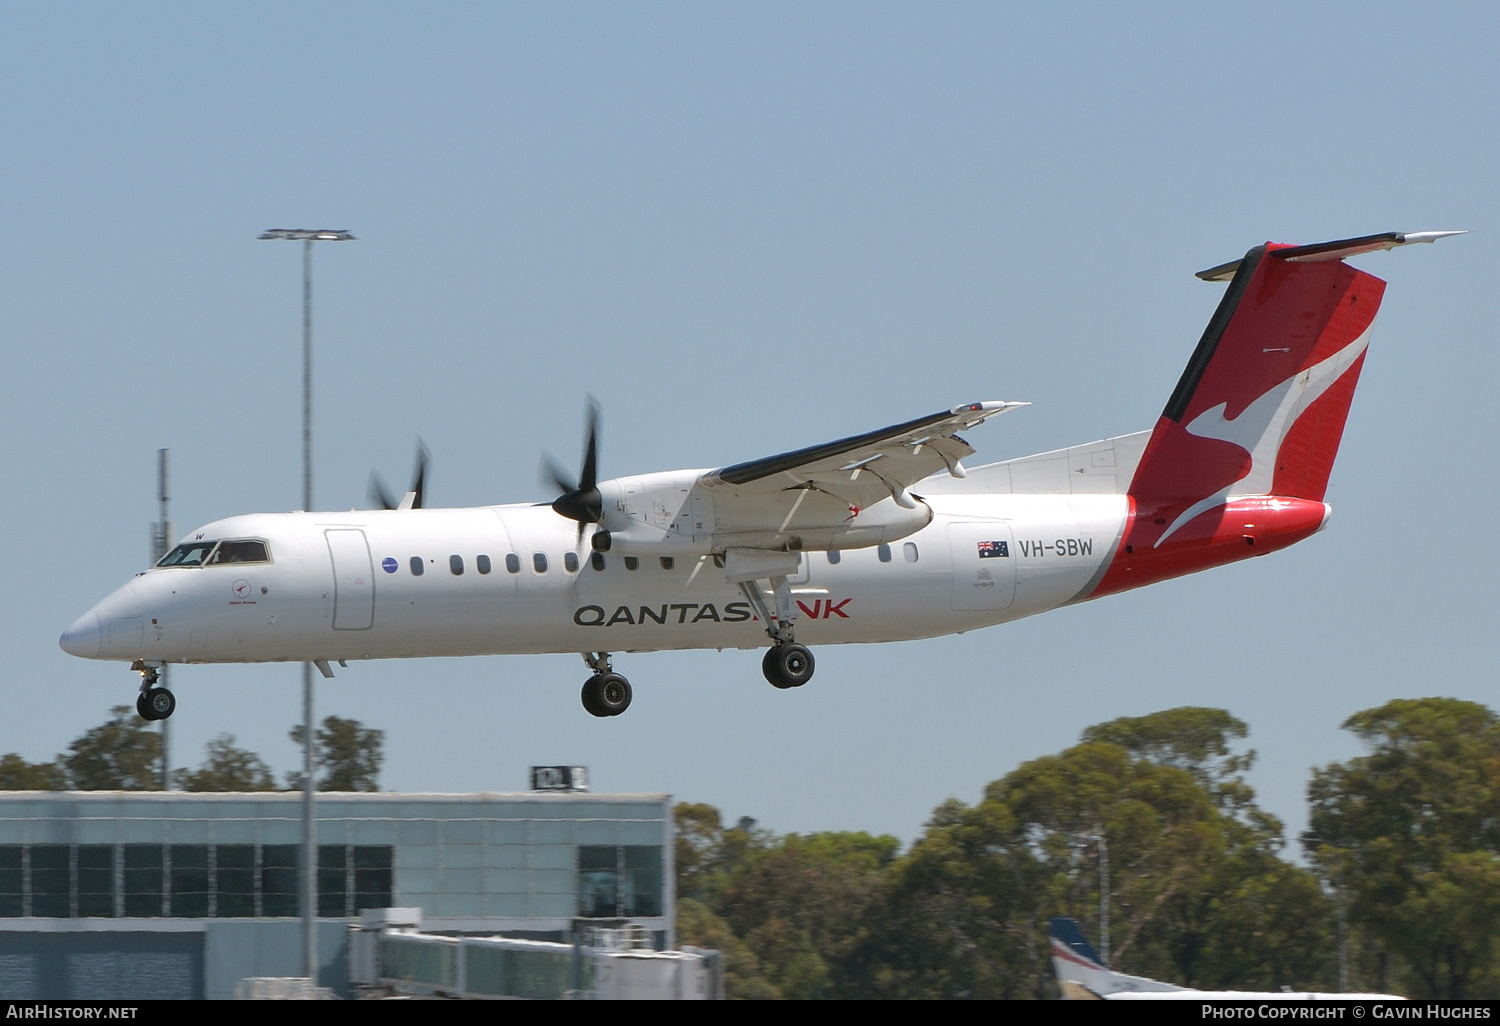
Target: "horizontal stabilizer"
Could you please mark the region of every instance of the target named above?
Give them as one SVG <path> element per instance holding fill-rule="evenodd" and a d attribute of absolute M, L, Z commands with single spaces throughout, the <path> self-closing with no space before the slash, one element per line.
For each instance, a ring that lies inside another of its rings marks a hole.
<path fill-rule="evenodd" d="M 1466 233 L 1459 230 L 1402 233 L 1389 232 L 1342 240 L 1270 250 L 1270 255 L 1282 260 L 1297 263 L 1330 261 L 1380 250 L 1385 250 L 1416 243 L 1431 243 L 1443 238 Z M 1204 281 L 1221 282 L 1231 281 L 1242 262 L 1241 258 L 1199 272 L 1195 275 Z"/>

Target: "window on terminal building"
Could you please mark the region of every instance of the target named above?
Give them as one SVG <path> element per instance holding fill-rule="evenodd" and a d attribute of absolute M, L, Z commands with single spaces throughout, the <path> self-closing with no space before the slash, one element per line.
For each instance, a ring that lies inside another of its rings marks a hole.
<path fill-rule="evenodd" d="M 31 903 L 30 916 L 49 918 L 69 918 L 72 914 L 70 888 L 70 851 L 68 845 L 50 844 L 30 845 L 30 883 Z"/>
<path fill-rule="evenodd" d="M 124 844 L 123 849 L 123 862 L 122 875 L 124 915 L 131 918 L 160 918 L 163 914 L 164 876 L 164 850 L 162 844 Z"/>
<path fill-rule="evenodd" d="M 657 916 L 662 915 L 662 850 L 660 846 L 579 846 L 579 916 L 586 918 L 607 918 Z"/>
<path fill-rule="evenodd" d="M 299 914 L 299 845 L 130 844 L 118 845 L 0 845 L 0 917 L 32 916 L 42 918 L 114 917 L 118 911 L 131 918 L 160 918 L 165 914 L 179 918 L 293 917 Z M 389 846 L 322 845 L 319 849 L 319 915 L 334 918 L 353 917 L 364 909 L 391 907 L 393 892 L 393 849 Z"/>
<path fill-rule="evenodd" d="M 207 845 L 174 844 L 169 846 L 168 857 L 170 861 L 169 879 L 171 916 L 181 918 L 205 918 L 209 916 L 209 849 Z"/>
<path fill-rule="evenodd" d="M 221 918 L 252 917 L 256 914 L 255 905 L 255 846 L 251 844 L 216 845 L 214 850 L 215 884 L 216 899 L 214 915 Z"/>
<path fill-rule="evenodd" d="M 113 917 L 115 913 L 114 891 L 114 846 L 105 844 L 77 845 L 76 854 L 77 892 L 77 916 L 87 918 L 104 918 Z"/>
<path fill-rule="evenodd" d="M 268 917 L 293 917 L 299 914 L 300 893 L 298 872 L 300 845 L 263 845 L 261 853 L 261 915 Z"/>
<path fill-rule="evenodd" d="M 24 913 L 23 900 L 24 896 L 23 845 L 2 845 L 0 849 L 0 917 L 21 917 Z"/>

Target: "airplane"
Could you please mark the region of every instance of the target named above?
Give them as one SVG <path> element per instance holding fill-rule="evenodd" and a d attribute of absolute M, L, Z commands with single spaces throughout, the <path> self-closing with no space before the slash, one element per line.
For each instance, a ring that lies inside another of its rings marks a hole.
<path fill-rule="evenodd" d="M 975 451 L 960 433 L 1029 404 L 1015 401 L 971 402 L 863 434 L 730 466 L 598 479 L 598 406 L 589 407 L 583 464 L 577 479 L 547 463 L 558 497 L 547 502 L 448 509 L 425 506 L 425 450 L 411 490 L 384 509 L 250 514 L 207 523 L 78 619 L 59 638 L 63 651 L 82 658 L 124 661 L 141 675 L 137 711 L 149 721 L 172 715 L 176 698 L 158 680 L 166 663 L 311 662 L 328 678 L 334 663 L 384 658 L 578 652 L 589 668 L 581 703 L 593 716 L 618 716 L 632 703 L 632 685 L 613 666 L 613 653 L 702 648 L 764 649 L 762 673 L 778 689 L 802 687 L 814 676 L 812 645 L 901 641 L 970 631 L 1282 549 L 1323 529 L 1331 512 L 1324 495 L 1385 283 L 1343 260 L 1462 232 L 1383 233 L 1304 246 L 1267 243 L 1197 276 L 1229 285 L 1156 424 L 1149 430 L 969 469 L 961 462 Z"/>
<path fill-rule="evenodd" d="M 1294 991 L 1289 989 L 1263 992 L 1194 989 L 1116 972 L 1108 968 L 1082 934 L 1077 921 L 1070 918 L 1053 918 L 1050 923 L 1051 955 L 1055 974 L 1064 1000 L 1120 1000 L 1345 1001 L 1405 1001 L 1404 997 L 1392 994 Z"/>

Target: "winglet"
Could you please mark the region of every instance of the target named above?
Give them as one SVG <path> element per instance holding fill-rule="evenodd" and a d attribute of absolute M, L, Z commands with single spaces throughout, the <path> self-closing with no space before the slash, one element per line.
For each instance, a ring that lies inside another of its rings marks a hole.
<path fill-rule="evenodd" d="M 1390 232 L 1301 246 L 1284 247 L 1269 250 L 1269 255 L 1288 262 L 1320 262 L 1337 260 L 1379 250 L 1388 250 L 1415 243 L 1432 243 L 1439 239 L 1467 233 L 1461 230 L 1445 230 L 1402 233 Z M 1241 258 L 1195 273 L 1203 281 L 1221 282 L 1230 281 L 1242 263 Z"/>

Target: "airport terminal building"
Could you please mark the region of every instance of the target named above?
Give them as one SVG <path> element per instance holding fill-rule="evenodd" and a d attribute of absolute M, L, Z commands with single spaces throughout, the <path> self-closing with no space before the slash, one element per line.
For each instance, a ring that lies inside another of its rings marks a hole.
<path fill-rule="evenodd" d="M 302 807 L 299 793 L 211 794 L 172 792 L 0 792 L 0 997 L 10 999 L 227 998 L 241 978 L 303 976 L 298 866 L 302 848 Z M 532 792 L 464 794 L 324 793 L 317 798 L 319 984 L 347 997 L 348 930 L 365 909 L 420 907 L 426 932 L 569 941 L 589 927 L 636 925 L 648 931 L 658 950 L 675 946 L 670 796 Z"/>

